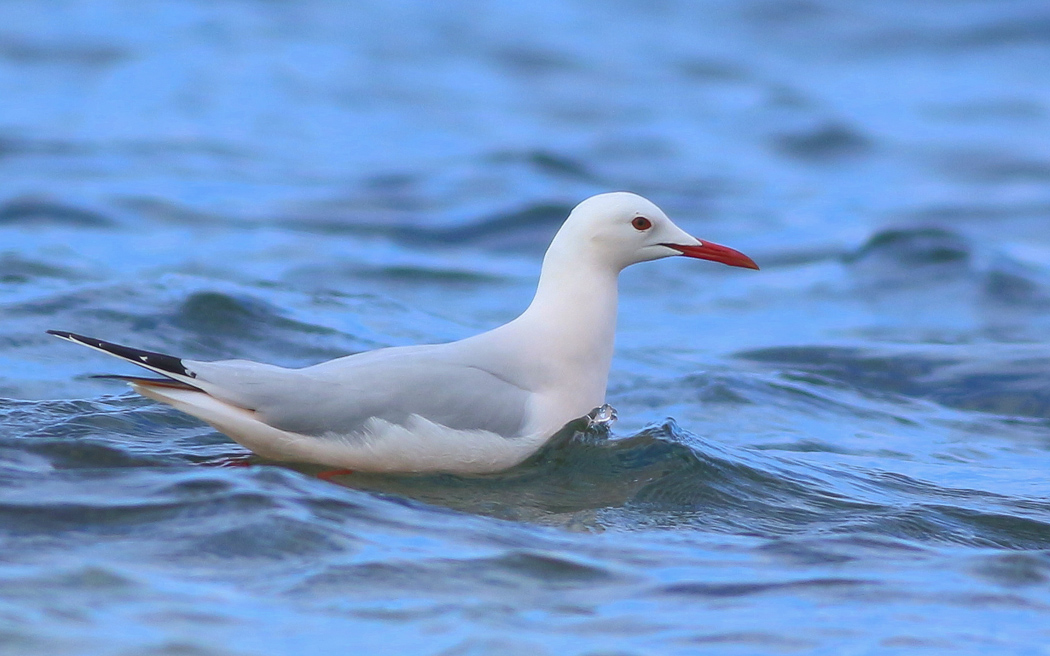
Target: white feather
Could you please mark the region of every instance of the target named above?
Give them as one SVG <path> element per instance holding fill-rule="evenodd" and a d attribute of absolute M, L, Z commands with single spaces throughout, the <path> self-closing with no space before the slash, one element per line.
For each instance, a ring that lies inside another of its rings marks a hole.
<path fill-rule="evenodd" d="M 203 392 L 132 383 L 132 388 L 144 396 L 170 405 L 205 422 L 261 456 L 276 460 L 310 463 L 333 467 L 372 472 L 443 472 L 473 474 L 497 472 L 517 465 L 538 449 L 551 436 L 545 432 L 509 439 L 488 430 L 453 430 L 414 414 L 403 426 L 379 419 L 369 419 L 360 429 L 348 434 L 331 433 L 318 437 L 280 430 L 259 420 L 254 412 L 225 403 Z"/>

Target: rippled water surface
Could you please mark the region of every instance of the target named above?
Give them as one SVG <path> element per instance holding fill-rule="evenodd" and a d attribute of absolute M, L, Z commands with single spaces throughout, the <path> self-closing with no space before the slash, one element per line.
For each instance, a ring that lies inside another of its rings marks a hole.
<path fill-rule="evenodd" d="M 1050 12 L 1043 0 L 647 2 L 85 2 L 0 4 L 0 654 L 228 655 L 326 653 L 497 654 L 1046 653 L 1050 639 Z M 611 433 L 564 433 L 528 463 L 501 475 L 316 478 L 317 469 L 244 460 L 246 451 L 197 421 L 89 376 L 128 368 L 44 335 L 47 328 L 65 329 L 197 359 L 243 357 L 296 366 L 380 346 L 456 339 L 514 318 L 530 299 L 543 249 L 569 208 L 587 195 L 616 188 L 645 193 L 688 231 L 753 255 L 760 273 L 677 259 L 639 266 L 623 274 L 620 332 L 608 397 L 621 416 Z"/>

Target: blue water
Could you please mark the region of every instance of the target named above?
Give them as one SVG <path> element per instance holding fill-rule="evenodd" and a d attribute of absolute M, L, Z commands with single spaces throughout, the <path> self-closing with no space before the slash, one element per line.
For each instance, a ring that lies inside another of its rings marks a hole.
<path fill-rule="evenodd" d="M 1044 0 L 531 2 L 11 2 L 0 3 L 0 654 L 222 655 L 331 653 L 488 654 L 1046 654 L 1050 640 L 1050 10 Z M 740 249 L 763 265 L 760 273 L 677 259 L 637 266 L 623 274 L 620 331 L 608 397 L 621 416 L 611 433 L 567 434 L 511 473 L 483 477 L 354 475 L 326 483 L 313 469 L 252 460 L 252 467 L 219 467 L 245 450 L 193 419 L 88 376 L 132 370 L 43 334 L 64 329 L 196 359 L 243 357 L 299 366 L 373 347 L 457 339 L 512 319 L 529 301 L 544 247 L 572 204 L 614 188 L 644 193 L 692 234 Z"/>

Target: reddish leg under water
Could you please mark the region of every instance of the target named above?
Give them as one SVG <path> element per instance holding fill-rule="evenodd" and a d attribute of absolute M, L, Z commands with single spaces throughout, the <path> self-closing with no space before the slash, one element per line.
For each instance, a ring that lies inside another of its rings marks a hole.
<path fill-rule="evenodd" d="M 247 455 L 245 456 L 238 456 L 226 457 L 202 463 L 207 466 L 226 468 L 233 467 L 248 467 L 253 465 L 253 456 Z M 353 474 L 355 470 L 347 469 L 334 469 L 320 472 L 316 474 L 317 478 L 328 481 L 336 477 Z"/>
<path fill-rule="evenodd" d="M 355 472 L 349 469 L 335 469 L 333 470 L 327 470 L 316 474 L 317 478 L 328 481 L 335 477 L 352 474 Z"/>

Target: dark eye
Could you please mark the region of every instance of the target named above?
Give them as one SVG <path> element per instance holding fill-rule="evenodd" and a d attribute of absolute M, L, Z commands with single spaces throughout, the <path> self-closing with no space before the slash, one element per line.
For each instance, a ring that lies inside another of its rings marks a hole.
<path fill-rule="evenodd" d="M 631 223 L 634 228 L 640 231 L 645 231 L 652 227 L 652 224 L 650 220 L 644 217 L 639 216 L 633 219 Z"/>

